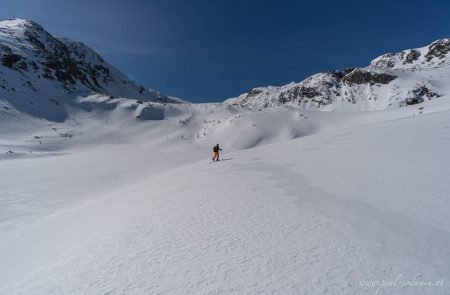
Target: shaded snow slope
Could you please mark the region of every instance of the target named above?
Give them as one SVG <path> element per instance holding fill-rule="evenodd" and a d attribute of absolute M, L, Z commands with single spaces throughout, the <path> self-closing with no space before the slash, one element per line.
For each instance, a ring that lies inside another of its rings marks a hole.
<path fill-rule="evenodd" d="M 59 122 L 66 120 L 68 116 L 68 107 L 77 107 L 76 101 L 77 97 L 85 97 L 95 93 L 113 98 L 118 97 L 131 98 L 142 101 L 171 102 L 183 102 L 179 99 L 171 98 L 158 92 L 136 84 L 114 67 L 109 64 L 98 54 L 82 43 L 52 36 L 39 25 L 31 21 L 19 19 L 0 21 L 0 103 L 4 103 L 3 110 L 14 109 L 36 117 Z"/>
<path fill-rule="evenodd" d="M 449 192 L 450 104 L 448 97 L 448 40 L 438 41 L 427 47 L 379 57 L 369 67 L 315 75 L 300 83 L 257 89 L 221 104 L 190 104 L 122 81 L 123 75 L 82 44 L 53 37 L 35 23 L 16 19 L 0 22 L 0 218 L 0 294 L 405 294 L 449 294 L 450 254 Z M 211 147 L 218 143 L 223 148 L 221 162 L 211 162 Z"/>
<path fill-rule="evenodd" d="M 423 48 L 406 50 L 399 53 L 387 54 L 373 60 L 369 66 L 364 68 L 348 68 L 343 71 L 331 71 L 314 75 L 298 83 L 292 83 L 278 87 L 271 86 L 254 88 L 249 92 L 226 101 L 225 103 L 234 104 L 256 108 L 261 108 L 284 105 L 299 107 L 303 109 L 331 111 L 367 111 L 393 108 L 420 103 L 450 94 L 450 89 L 447 82 L 450 78 L 450 39 L 438 40 Z"/>
<path fill-rule="evenodd" d="M 174 115 L 162 121 L 128 122 L 129 116 L 117 109 L 102 118 L 115 122 L 122 117 L 122 130 L 111 124 L 111 133 L 94 127 L 99 117 L 80 119 L 79 134 L 71 138 L 42 137 L 43 144 L 58 151 L 58 156 L 47 150 L 39 156 L 27 155 L 0 159 L 1 212 L 0 229 L 0 293 L 5 294 L 260 294 L 375 294 L 377 288 L 369 285 L 374 280 L 398 281 L 395 286 L 381 288 L 378 294 L 448 294 L 450 226 L 448 217 L 449 203 L 449 104 L 436 100 L 426 104 L 382 112 L 352 113 L 301 112 L 306 135 L 292 140 L 269 144 L 258 148 L 232 151 L 224 147 L 223 162 L 210 163 L 210 136 L 222 134 L 220 144 L 232 141 L 234 133 L 243 130 L 240 141 L 248 140 L 245 127 L 258 120 L 275 124 L 290 116 L 298 116 L 298 110 L 282 108 L 263 111 L 240 110 L 226 107 L 218 112 L 216 106 L 204 105 L 192 111 L 192 116 Z M 8 137 L 9 144 L 25 147 L 28 132 L 23 131 L 23 137 Z M 435 287 L 401 286 L 413 280 L 436 283 Z M 197 138 L 198 127 L 207 127 L 209 136 Z M 232 112 L 236 117 L 232 122 L 218 123 L 218 117 L 229 117 Z M 223 124 L 240 126 L 231 134 L 222 128 Z M 73 127 L 55 123 L 52 128 Z M 196 120 L 200 112 L 204 120 Z"/>
<path fill-rule="evenodd" d="M 415 116 L 429 113 L 441 109 L 446 109 L 448 100 L 444 97 L 418 105 L 391 111 L 365 112 L 349 112 L 343 113 L 308 111 L 297 108 L 283 106 L 263 109 L 256 109 L 224 104 L 170 104 L 140 101 L 122 98 L 114 98 L 98 95 L 76 99 L 77 107 L 67 107 L 68 117 L 64 122 L 53 122 L 27 115 L 14 109 L 2 110 L 0 105 L 0 158 L 31 157 L 74 150 L 81 148 L 91 148 L 93 144 L 128 143 L 139 143 L 146 142 L 152 145 L 171 149 L 172 145 L 190 145 L 202 151 L 209 151 L 214 144 L 219 143 L 227 150 L 239 150 L 306 136 L 320 131 L 376 122 L 393 118 Z"/>

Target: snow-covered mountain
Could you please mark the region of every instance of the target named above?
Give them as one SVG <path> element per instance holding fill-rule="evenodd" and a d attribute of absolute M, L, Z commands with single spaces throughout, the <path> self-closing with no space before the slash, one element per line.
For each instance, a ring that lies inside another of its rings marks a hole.
<path fill-rule="evenodd" d="M 281 87 L 260 88 L 223 104 L 165 103 L 172 99 L 156 92 L 141 89 L 84 45 L 63 39 L 55 39 L 34 23 L 20 20 L 0 22 L 1 57 L 0 61 L 0 294 L 346 294 L 418 294 L 449 295 L 450 221 L 449 217 L 450 167 L 450 102 L 446 85 L 448 78 L 448 41 L 439 41 L 428 48 L 379 57 L 367 68 L 318 74 L 302 82 Z M 220 162 L 211 162 L 211 147 L 219 142 L 222 149 Z M 326 112 L 314 110 L 368 110 L 390 108 L 380 112 Z M 420 105 L 409 105 L 424 99 Z"/>
<path fill-rule="evenodd" d="M 279 87 L 259 87 L 225 102 L 229 103 L 258 108 L 287 105 L 313 110 L 334 111 L 358 111 L 379 110 L 407 105 L 415 104 L 450 93 L 448 82 L 450 78 L 450 39 L 442 39 L 434 42 L 428 46 L 416 49 L 407 50 L 397 53 L 383 55 L 375 59 L 366 68 L 349 68 L 343 71 L 332 71 L 314 75 L 298 83 L 292 83 Z"/>
<path fill-rule="evenodd" d="M 167 106 L 166 103 L 175 103 L 183 101 L 134 83 L 118 70 L 109 64 L 98 54 L 82 43 L 72 41 L 65 38 L 55 38 L 39 25 L 31 21 L 19 19 L 0 21 L 0 111 L 6 116 L 12 113 L 25 114 L 55 122 L 64 122 L 74 111 L 111 110 L 117 107 L 133 111 L 132 115 L 136 118 L 144 120 L 162 119 L 179 107 Z M 289 106 L 301 109 L 328 111 L 356 111 L 379 110 L 414 104 L 450 94 L 450 88 L 447 82 L 450 77 L 450 39 L 442 39 L 422 48 L 403 51 L 399 53 L 382 55 L 374 60 L 366 68 L 349 68 L 343 71 L 334 71 L 316 74 L 298 83 L 292 83 L 279 87 L 260 87 L 224 102 L 225 106 L 249 107 L 255 110 L 267 107 L 282 106 Z M 187 107 L 189 113 L 197 107 Z M 184 108 L 175 112 L 185 112 Z"/>
<path fill-rule="evenodd" d="M 77 104 L 77 98 L 89 96 L 93 94 L 99 94 L 112 99 L 116 97 L 129 98 L 142 101 L 164 102 L 179 102 L 179 100 L 134 83 L 116 68 L 109 64 L 97 53 L 82 43 L 72 41 L 66 38 L 56 38 L 46 31 L 37 23 L 21 19 L 0 20 L 0 100 L 6 101 L 4 108 L 11 107 L 34 116 L 41 117 L 54 121 L 63 121 L 67 116 L 66 106 L 73 106 Z"/>

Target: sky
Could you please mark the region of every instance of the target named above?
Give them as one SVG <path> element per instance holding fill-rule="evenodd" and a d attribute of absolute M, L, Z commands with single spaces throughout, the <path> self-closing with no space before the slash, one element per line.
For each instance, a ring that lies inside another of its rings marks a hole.
<path fill-rule="evenodd" d="M 15 17 L 29 19 L 39 23 L 52 34 L 83 42 L 98 52 L 110 63 L 136 81 L 166 94 L 195 102 L 217 102 L 247 92 L 255 87 L 271 85 L 279 86 L 293 81 L 298 82 L 315 73 L 368 65 L 372 59 L 385 53 L 424 46 L 438 39 L 450 37 L 450 1 L 445 0 L 371 1 L 319 0 L 313 1 L 289 0 L 259 1 L 229 0 L 68 0 L 0 0 L 0 19 Z"/>

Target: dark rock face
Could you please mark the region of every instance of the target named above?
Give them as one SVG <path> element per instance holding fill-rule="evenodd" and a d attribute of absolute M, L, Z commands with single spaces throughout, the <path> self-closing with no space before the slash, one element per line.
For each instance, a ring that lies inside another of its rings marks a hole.
<path fill-rule="evenodd" d="M 306 87 L 302 85 L 300 88 L 300 86 L 296 86 L 292 88 L 287 91 L 280 93 L 279 97 L 278 98 L 280 102 L 284 104 L 285 103 L 298 99 L 301 101 L 303 97 L 304 98 L 313 98 L 322 94 L 314 88 L 310 87 Z"/>
<path fill-rule="evenodd" d="M 99 83 L 100 81 L 106 84 L 113 81 L 109 68 L 106 65 L 102 57 L 92 51 L 91 54 L 94 54 L 95 63 L 91 63 L 87 62 L 88 58 L 88 53 L 85 48 L 88 48 L 82 43 L 67 41 L 65 43 L 69 51 L 69 56 L 71 61 L 78 67 L 79 71 L 83 74 L 80 78 L 86 86 L 97 90 L 97 92 L 102 92 L 102 88 Z"/>
<path fill-rule="evenodd" d="M 407 53 L 403 52 L 402 55 L 403 64 L 411 64 L 419 58 L 421 54 L 420 53 L 419 51 L 415 50 L 411 50 Z"/>
<path fill-rule="evenodd" d="M 331 100 L 323 96 L 323 94 L 317 89 L 313 87 L 308 87 L 304 85 L 296 86 L 284 92 L 280 93 L 278 98 L 279 102 L 284 104 L 293 101 L 297 100 L 300 105 L 302 102 L 311 101 L 315 102 L 318 105 L 326 105 L 332 102 Z M 333 85 L 329 85 L 330 88 Z"/>
<path fill-rule="evenodd" d="M 426 87 L 424 86 L 422 86 L 413 91 L 413 92 L 420 96 L 425 96 L 429 98 L 438 97 L 442 96 L 438 94 L 434 92 L 433 92 Z"/>
<path fill-rule="evenodd" d="M 405 99 L 406 106 L 407 105 L 413 105 L 418 104 L 424 102 L 424 99 L 421 97 L 413 97 Z"/>
<path fill-rule="evenodd" d="M 253 89 L 247 94 L 249 95 L 245 96 L 249 98 L 254 97 L 262 93 L 262 90 L 258 89 Z"/>
<path fill-rule="evenodd" d="M 294 87 L 285 92 L 280 93 L 278 98 L 280 102 L 284 104 L 288 102 L 290 102 L 298 98 L 299 97 L 300 87 L 296 86 L 297 87 Z"/>
<path fill-rule="evenodd" d="M 338 80 L 342 79 L 345 75 L 346 73 L 345 71 L 349 70 L 347 69 L 343 72 L 337 70 L 329 71 L 328 74 L 329 74 L 334 77 L 334 78 Z M 352 71 L 355 68 L 351 68 Z"/>
<path fill-rule="evenodd" d="M 420 87 L 412 91 L 414 95 L 413 97 L 406 98 L 405 101 L 406 105 L 412 105 L 424 102 L 427 97 L 429 101 L 432 98 L 436 98 L 442 96 L 430 90 L 425 86 L 420 86 Z"/>
<path fill-rule="evenodd" d="M 385 73 L 376 73 L 370 72 L 360 69 L 355 69 L 344 76 L 343 81 L 352 84 L 372 84 L 370 85 L 377 84 L 387 84 L 391 82 L 393 80 L 397 78 L 396 76 L 387 74 Z"/>
<path fill-rule="evenodd" d="M 431 61 L 434 57 L 441 59 L 445 57 L 450 50 L 450 39 L 446 39 L 444 40 L 440 40 L 433 43 L 429 46 L 429 50 L 428 52 L 425 56 L 427 60 L 427 61 Z"/>
<path fill-rule="evenodd" d="M 259 96 L 263 91 L 259 89 L 252 89 L 242 101 L 242 104 L 246 104 L 249 101 L 254 97 Z"/>
<path fill-rule="evenodd" d="M 32 30 L 28 30 L 24 33 L 28 41 L 34 46 L 36 55 L 43 58 L 44 74 L 45 78 L 59 81 L 68 91 L 73 90 L 78 81 L 96 92 L 103 93 L 105 92 L 98 82 L 100 78 L 107 83 L 109 76 L 109 71 L 103 64 L 89 64 L 83 55 L 77 52 L 75 48 L 70 48 L 64 43 L 48 34 L 39 26 L 34 25 Z M 48 45 L 43 42 L 45 40 Z M 74 58 L 78 55 L 78 59 Z"/>
<path fill-rule="evenodd" d="M 125 78 L 123 74 L 113 68 L 98 54 L 82 43 L 62 38 L 56 38 L 47 32 L 39 25 L 31 21 L 10 19 L 11 23 L 1 27 L 0 31 L 8 37 L 11 42 L 16 42 L 15 46 L 20 49 L 16 51 L 4 44 L 0 44 L 0 65 L 13 69 L 22 74 L 22 80 L 39 79 L 46 79 L 56 81 L 68 94 L 78 91 L 86 92 L 90 90 L 97 93 L 108 95 L 112 92 L 139 98 L 145 97 L 150 100 L 161 102 L 178 102 L 157 91 L 151 91 L 142 86 L 140 87 Z M 127 87 L 121 88 L 120 85 L 132 83 Z M 28 87 L 35 90 L 35 84 Z M 120 83 L 119 87 L 113 87 Z"/>
<path fill-rule="evenodd" d="M 14 68 L 14 65 L 22 59 L 22 56 L 18 54 L 13 53 L 10 47 L 3 44 L 0 44 L 0 52 L 1 56 L 0 60 L 3 66 L 5 66 L 9 68 Z"/>
<path fill-rule="evenodd" d="M 25 25 L 24 35 L 29 43 L 33 47 L 34 57 L 38 62 L 34 60 L 27 60 L 27 58 L 12 52 L 11 48 L 5 45 L 0 45 L 1 63 L 5 66 L 17 70 L 28 70 L 29 66 L 36 72 L 42 68 L 44 78 L 59 81 L 67 91 L 75 90 L 75 85 L 79 82 L 83 84 L 93 91 L 101 93 L 105 92 L 99 83 L 99 79 L 106 83 L 111 80 L 109 70 L 101 57 L 97 55 L 93 60 L 87 60 L 85 54 L 77 52 L 77 48 L 70 48 L 63 42 L 55 38 L 48 33 L 39 25 L 29 20 Z"/>
<path fill-rule="evenodd" d="M 13 68 L 14 64 L 21 60 L 22 58 L 21 56 L 17 54 L 12 53 L 10 54 L 4 54 L 1 59 L 2 64 L 7 67 L 9 68 Z"/>
<path fill-rule="evenodd" d="M 298 92 L 298 96 L 309 98 L 313 98 L 321 95 L 321 93 L 315 89 L 316 88 L 302 86 L 299 90 Z"/>
<path fill-rule="evenodd" d="M 315 88 L 302 85 L 300 86 L 295 86 L 287 90 L 280 93 L 277 98 L 278 102 L 285 104 L 294 101 L 298 100 L 298 103 L 301 103 L 303 101 L 308 100 L 319 97 L 321 98 L 317 100 L 321 104 L 323 103 L 322 97 L 322 93 Z M 247 95 L 241 102 L 243 106 L 254 98 L 260 96 L 264 91 L 260 89 L 252 89 Z M 325 101 L 323 104 L 328 104 Z"/>

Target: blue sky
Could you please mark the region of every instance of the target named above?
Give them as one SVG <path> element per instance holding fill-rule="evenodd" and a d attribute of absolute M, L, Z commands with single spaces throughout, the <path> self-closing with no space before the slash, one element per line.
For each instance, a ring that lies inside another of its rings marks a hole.
<path fill-rule="evenodd" d="M 33 20 L 44 26 L 50 33 L 84 42 L 104 56 L 109 62 L 141 83 L 170 95 L 197 102 L 218 101 L 241 94 L 257 86 L 280 85 L 294 81 L 300 81 L 314 73 L 356 66 L 365 66 L 374 58 L 382 54 L 426 45 L 439 38 L 450 37 L 450 1 L 429 0 L 389 1 L 348 1 L 342 0 L 294 1 L 196 0 L 126 0 L 0 0 L 0 18 L 20 17 Z"/>

